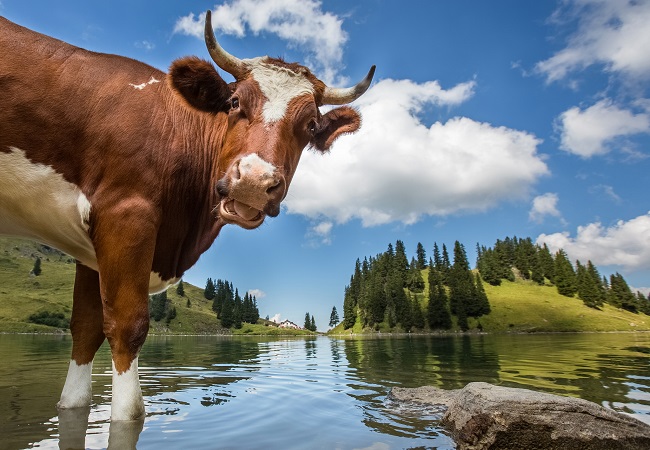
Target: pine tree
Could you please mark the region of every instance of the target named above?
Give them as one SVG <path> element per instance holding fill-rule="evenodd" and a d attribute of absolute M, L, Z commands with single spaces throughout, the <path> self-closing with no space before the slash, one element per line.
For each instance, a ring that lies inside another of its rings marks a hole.
<path fill-rule="evenodd" d="M 150 301 L 149 305 L 150 313 L 150 317 L 155 321 L 160 321 L 166 316 L 167 312 L 167 290 L 163 291 L 163 292 L 156 294 L 150 296 Z"/>
<path fill-rule="evenodd" d="M 310 326 L 309 330 L 313 332 L 315 332 L 317 331 L 317 327 L 315 322 L 315 318 L 312 314 L 311 319 Z"/>
<path fill-rule="evenodd" d="M 476 291 L 478 308 L 477 315 L 474 317 L 481 317 L 479 316 L 490 314 L 491 308 L 488 298 L 483 286 L 481 279 L 480 274 L 476 273 L 475 276 Z"/>
<path fill-rule="evenodd" d="M 215 297 L 215 301 L 213 304 L 213 309 L 218 306 L 219 312 L 217 313 L 223 327 L 230 328 L 235 324 L 235 301 L 234 294 L 230 288 L 230 284 L 227 282 L 222 282 L 219 279 L 218 285 L 220 286 L 219 295 Z"/>
<path fill-rule="evenodd" d="M 329 322 L 329 326 L 331 327 L 335 327 L 339 322 L 339 316 L 336 307 L 334 306 L 331 313 Z"/>
<path fill-rule="evenodd" d="M 308 311 L 305 315 L 304 322 L 304 329 L 309 330 L 311 329 L 311 317 Z"/>
<path fill-rule="evenodd" d="M 447 284 L 448 282 L 449 273 L 451 269 L 451 264 L 448 251 L 444 243 L 442 249 L 442 261 L 440 271 L 443 278 L 443 283 Z"/>
<path fill-rule="evenodd" d="M 534 253 L 531 257 L 531 280 L 540 285 L 544 285 L 544 271 L 543 269 L 539 251 L 540 251 L 539 247 L 535 247 Z"/>
<path fill-rule="evenodd" d="M 454 262 L 448 275 L 447 283 L 450 289 L 449 301 L 451 313 L 456 315 L 462 307 L 465 314 L 469 314 L 468 308 L 475 298 L 475 292 L 472 292 L 475 288 L 473 277 L 470 271 L 465 250 L 463 246 L 459 241 L 455 241 L 454 248 Z"/>
<path fill-rule="evenodd" d="M 534 253 L 534 248 L 529 237 L 528 239 L 521 239 L 515 242 L 515 266 L 519 271 L 522 278 L 526 280 L 531 278 L 531 271 L 532 267 L 531 262 L 532 257 L 531 253 Z"/>
<path fill-rule="evenodd" d="M 576 276 L 572 265 L 563 249 L 560 249 L 556 254 L 555 259 L 554 272 L 554 281 L 558 291 L 562 295 L 569 297 L 573 297 L 577 290 L 576 285 Z"/>
<path fill-rule="evenodd" d="M 650 315 L 650 294 L 646 298 L 641 291 L 637 291 L 637 304 L 639 305 L 638 310 L 643 313 L 647 315 Z"/>
<path fill-rule="evenodd" d="M 616 307 L 624 309 L 631 312 L 638 313 L 638 307 L 637 300 L 622 275 L 617 273 L 610 276 L 610 285 L 608 299 L 609 303 Z"/>
<path fill-rule="evenodd" d="M 406 287 L 412 292 L 416 293 L 420 293 L 424 291 L 425 284 L 420 270 L 419 265 L 413 257 L 408 270 Z"/>
<path fill-rule="evenodd" d="M 35 276 L 39 276 L 42 272 L 41 265 L 41 261 L 40 257 L 36 257 L 33 268 L 30 273 L 34 275 Z"/>
<path fill-rule="evenodd" d="M 395 246 L 395 253 L 393 261 L 393 265 L 392 269 L 398 274 L 399 278 L 402 283 L 402 287 L 406 287 L 407 280 L 407 276 L 409 265 L 404 244 L 401 240 L 397 240 Z"/>
<path fill-rule="evenodd" d="M 204 297 L 209 300 L 215 299 L 214 298 L 216 294 L 216 289 L 213 280 L 210 278 L 208 278 L 206 284 L 204 291 Z"/>
<path fill-rule="evenodd" d="M 554 265 L 554 259 L 550 252 L 548 246 L 544 243 L 542 247 L 539 249 L 538 254 L 539 263 L 544 277 L 554 284 L 554 272 L 555 274 Z"/>
<path fill-rule="evenodd" d="M 514 272 L 513 274 L 512 268 L 514 264 L 515 254 L 513 240 L 507 237 L 504 241 L 497 240 L 494 246 L 494 250 L 496 262 L 495 266 L 500 278 L 510 281 L 515 281 Z"/>
<path fill-rule="evenodd" d="M 581 265 L 578 260 L 577 265 L 578 268 L 576 278 L 578 296 L 582 299 L 585 305 L 594 308 L 600 308 L 606 300 L 606 291 L 602 284 L 600 275 L 591 261 L 588 262 L 586 267 Z"/>
<path fill-rule="evenodd" d="M 432 262 L 429 267 L 428 279 L 429 285 L 429 298 L 427 312 L 427 317 L 430 329 L 450 329 L 452 325 L 451 317 L 447 305 L 448 301 L 446 291 L 442 281 L 442 277 L 438 269 L 437 270 Z"/>
<path fill-rule="evenodd" d="M 418 329 L 424 329 L 425 325 L 425 321 L 423 311 L 418 299 L 417 295 L 415 295 L 412 300 L 411 306 L 412 314 L 412 326 Z"/>
<path fill-rule="evenodd" d="M 410 311 L 408 307 L 408 300 L 404 288 L 404 284 L 402 276 L 398 271 L 392 271 L 387 274 L 385 286 L 386 304 L 386 309 L 390 309 L 390 323 L 389 325 L 392 329 L 397 323 L 401 323 L 404 326 L 410 322 Z"/>
<path fill-rule="evenodd" d="M 594 308 L 600 308 L 607 300 L 607 286 L 602 283 L 600 274 L 590 259 L 587 263 L 587 274 L 591 280 L 595 293 L 593 301 Z"/>
<path fill-rule="evenodd" d="M 233 326 L 238 329 L 242 328 L 243 310 L 243 304 L 242 299 L 239 294 L 237 289 L 235 289 L 235 294 L 233 308 Z"/>
<path fill-rule="evenodd" d="M 477 261 L 477 266 L 480 274 L 484 281 L 494 286 L 498 286 L 501 285 L 502 277 L 502 272 L 499 268 L 499 264 L 496 253 L 493 249 L 485 249 L 484 246 L 481 250 L 480 255 Z"/>
<path fill-rule="evenodd" d="M 343 308 L 344 316 L 343 323 L 344 329 L 348 329 L 353 327 L 356 321 L 357 313 L 356 314 L 357 306 L 352 297 L 351 287 L 349 286 L 345 288 L 344 297 Z"/>
<path fill-rule="evenodd" d="M 176 292 L 178 296 L 184 297 L 185 293 L 184 292 L 184 288 L 182 279 L 181 279 L 178 284 L 176 288 Z"/>
<path fill-rule="evenodd" d="M 259 312 L 257 308 L 256 301 L 255 297 L 246 292 L 243 299 L 242 306 L 242 321 L 248 323 L 255 324 L 259 318 Z"/>
<path fill-rule="evenodd" d="M 430 268 L 431 267 L 434 267 L 440 271 L 443 264 L 442 259 L 438 246 L 436 242 L 434 242 L 433 251 L 433 261 L 430 261 Z M 432 266 L 431 265 L 432 263 L 434 265 Z"/>
<path fill-rule="evenodd" d="M 166 320 L 166 324 L 169 325 L 172 319 L 176 318 L 177 313 L 176 308 L 172 306 L 173 307 L 168 308 L 165 316 Z"/>
<path fill-rule="evenodd" d="M 417 268 L 420 270 L 426 269 L 427 265 L 426 252 L 423 245 L 419 242 L 418 242 L 416 250 L 417 260 Z"/>

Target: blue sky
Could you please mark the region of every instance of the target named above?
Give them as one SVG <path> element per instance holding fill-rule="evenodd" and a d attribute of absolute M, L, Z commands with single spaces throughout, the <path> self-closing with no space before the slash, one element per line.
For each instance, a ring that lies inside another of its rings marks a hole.
<path fill-rule="evenodd" d="M 619 271 L 634 289 L 650 292 L 650 50 L 650 1 L 576 0 L 535 2 L 462 0 L 401 2 L 374 0 L 351 2 L 302 0 L 231 0 L 220 2 L 69 2 L 55 5 L 46 1 L 0 0 L 0 14 L 24 26 L 91 50 L 129 56 L 165 70 L 175 58 L 190 54 L 210 59 L 201 40 L 204 11 L 212 8 L 217 38 L 228 51 L 242 58 L 269 55 L 307 64 L 326 82 L 336 86 L 357 83 L 373 63 L 378 66 L 372 88 L 354 104 L 365 118 L 361 132 L 339 139 L 327 156 L 305 151 L 280 216 L 249 232 L 229 225 L 184 279 L 202 287 L 208 277 L 227 279 L 242 291 L 255 290 L 262 316 L 287 318 L 302 325 L 306 311 L 315 316 L 319 330 L 325 330 L 333 305 L 342 315 L 342 298 L 356 259 L 383 252 L 390 241 L 403 240 L 410 258 L 420 241 L 430 256 L 434 242 L 452 249 L 455 239 L 464 244 L 473 262 L 476 243 L 489 246 L 507 236 L 529 237 L 554 249 L 564 247 L 572 260 L 592 261 L 605 276 Z"/>

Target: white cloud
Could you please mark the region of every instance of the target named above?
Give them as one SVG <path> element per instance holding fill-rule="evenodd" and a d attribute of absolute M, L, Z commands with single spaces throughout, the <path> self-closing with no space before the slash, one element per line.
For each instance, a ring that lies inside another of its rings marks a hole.
<path fill-rule="evenodd" d="M 650 1 L 609 0 L 565 0 L 555 15 L 555 19 L 562 22 L 577 21 L 577 30 L 569 36 L 567 46 L 548 59 L 537 64 L 536 69 L 546 75 L 547 81 L 552 82 L 562 79 L 572 72 L 596 64 L 603 64 L 608 71 L 619 73 L 633 79 L 647 79 L 650 75 L 650 26 Z"/>
<path fill-rule="evenodd" d="M 546 243 L 553 253 L 562 247 L 572 260 L 579 260 L 584 263 L 589 259 L 596 265 L 610 265 L 619 266 L 631 270 L 645 270 L 650 269 L 650 213 L 626 221 L 620 220 L 614 225 L 607 228 L 598 222 L 578 227 L 576 236 L 572 238 L 568 232 L 549 234 L 541 234 L 537 239 L 538 244 Z"/>
<path fill-rule="evenodd" d="M 279 313 L 276 314 L 270 318 L 270 322 L 271 321 L 275 323 L 281 323 L 282 321 L 281 314 Z"/>
<path fill-rule="evenodd" d="M 608 99 L 604 99 L 582 111 L 579 107 L 573 107 L 561 114 L 558 120 L 558 129 L 561 134 L 561 148 L 566 151 L 587 158 L 596 155 L 601 155 L 610 151 L 613 144 L 622 138 L 636 134 L 650 132 L 650 115 L 645 113 L 635 114 L 629 110 L 619 108 Z"/>
<path fill-rule="evenodd" d="M 529 133 L 479 122 L 459 116 L 444 123 L 436 122 L 428 128 L 417 115 L 427 106 L 447 106 L 460 104 L 472 96 L 476 82 L 466 82 L 444 91 L 436 81 L 420 84 L 407 80 L 386 80 L 377 83 L 355 103 L 363 118 L 363 127 L 356 134 L 339 138 L 328 155 L 305 152 L 290 189 L 286 202 L 288 212 L 316 219 L 342 223 L 354 218 L 360 219 L 365 227 L 393 222 L 413 223 L 425 215 L 445 215 L 458 212 L 485 210 L 504 200 L 525 198 L 532 184 L 549 171 L 536 151 L 541 141 Z"/>
<path fill-rule="evenodd" d="M 542 195 L 538 196 L 533 199 L 531 211 L 529 213 L 529 220 L 536 222 L 542 222 L 545 216 L 551 216 L 561 218 L 561 214 L 557 208 L 558 196 L 556 193 L 547 193 Z"/>
<path fill-rule="evenodd" d="M 321 245 L 330 245 L 332 240 L 331 236 L 331 232 L 333 228 L 334 224 L 330 221 L 326 220 L 315 224 L 316 225 L 311 226 L 306 235 L 307 239 L 307 245 L 313 247 L 317 247 Z"/>
<path fill-rule="evenodd" d="M 155 49 L 155 44 L 151 42 L 146 40 L 141 40 L 143 41 L 136 41 L 134 44 L 135 47 L 141 49 L 148 51 Z"/>
<path fill-rule="evenodd" d="M 248 291 L 247 291 L 249 295 L 255 296 L 258 301 L 266 296 L 266 293 L 263 291 L 259 289 L 252 289 Z"/>
<path fill-rule="evenodd" d="M 221 33 L 244 37 L 250 32 L 255 35 L 266 33 L 274 34 L 288 42 L 290 46 L 299 47 L 308 53 L 306 64 L 315 69 L 327 84 L 335 81 L 342 62 L 343 47 L 347 40 L 347 34 L 342 28 L 342 19 L 331 13 L 322 11 L 320 1 L 314 0 L 231 0 L 215 6 L 212 17 L 213 26 Z M 195 36 L 203 40 L 203 35 L 205 12 L 196 17 L 192 13 L 180 18 L 175 25 L 174 32 Z"/>
<path fill-rule="evenodd" d="M 621 197 L 615 192 L 613 187 L 608 185 L 600 184 L 589 188 L 589 192 L 593 194 L 603 194 L 615 203 L 621 203 L 622 201 Z"/>

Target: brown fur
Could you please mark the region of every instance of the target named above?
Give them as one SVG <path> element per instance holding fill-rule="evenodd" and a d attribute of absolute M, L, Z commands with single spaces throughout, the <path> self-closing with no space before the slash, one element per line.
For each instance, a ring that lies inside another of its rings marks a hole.
<path fill-rule="evenodd" d="M 316 93 L 295 99 L 289 106 L 285 119 L 266 127 L 260 117 L 264 99 L 255 81 L 246 78 L 228 86 L 209 62 L 193 57 L 180 58 L 171 65 L 169 74 L 128 58 L 90 52 L 26 29 L 0 17 L 0 152 L 7 152 L 11 146 L 23 150 L 32 162 L 47 165 L 79 188 L 92 204 L 89 234 L 96 252 L 99 273 L 78 263 L 76 273 L 72 322 L 73 358 L 79 365 L 88 363 L 105 337 L 109 340 L 117 373 L 127 370 L 146 338 L 148 327 L 148 287 L 150 271 L 157 272 L 165 280 L 180 278 L 212 243 L 225 223 L 214 211 L 222 198 L 216 188 L 219 182 L 224 193 L 241 157 L 254 152 L 276 167 L 282 180 L 278 188 L 268 192 L 266 214 L 277 215 L 304 147 L 310 143 L 323 151 L 342 133 L 354 132 L 361 122 L 356 111 L 341 107 L 321 116 L 317 109 L 325 85 L 302 66 L 274 60 L 276 64 L 308 74 Z M 240 107 L 232 110 L 228 101 L 234 95 L 239 99 Z M 159 80 L 139 90 L 132 87 L 152 79 Z M 317 120 L 316 134 L 310 133 L 309 123 Z"/>

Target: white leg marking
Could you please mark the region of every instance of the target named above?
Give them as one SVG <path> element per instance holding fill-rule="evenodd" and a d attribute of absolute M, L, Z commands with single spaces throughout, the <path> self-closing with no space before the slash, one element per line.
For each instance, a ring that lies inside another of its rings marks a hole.
<path fill-rule="evenodd" d="M 133 420 L 139 419 L 144 416 L 144 404 L 139 381 L 138 372 L 138 358 L 136 357 L 132 362 L 128 370 L 119 375 L 113 361 L 112 388 L 111 421 Z"/>
<path fill-rule="evenodd" d="M 71 360 L 69 366 L 68 372 L 60 400 L 56 407 L 65 409 L 70 408 L 86 407 L 90 405 L 92 396 L 91 380 L 92 370 L 92 362 L 87 364 L 79 365 L 73 360 Z"/>

